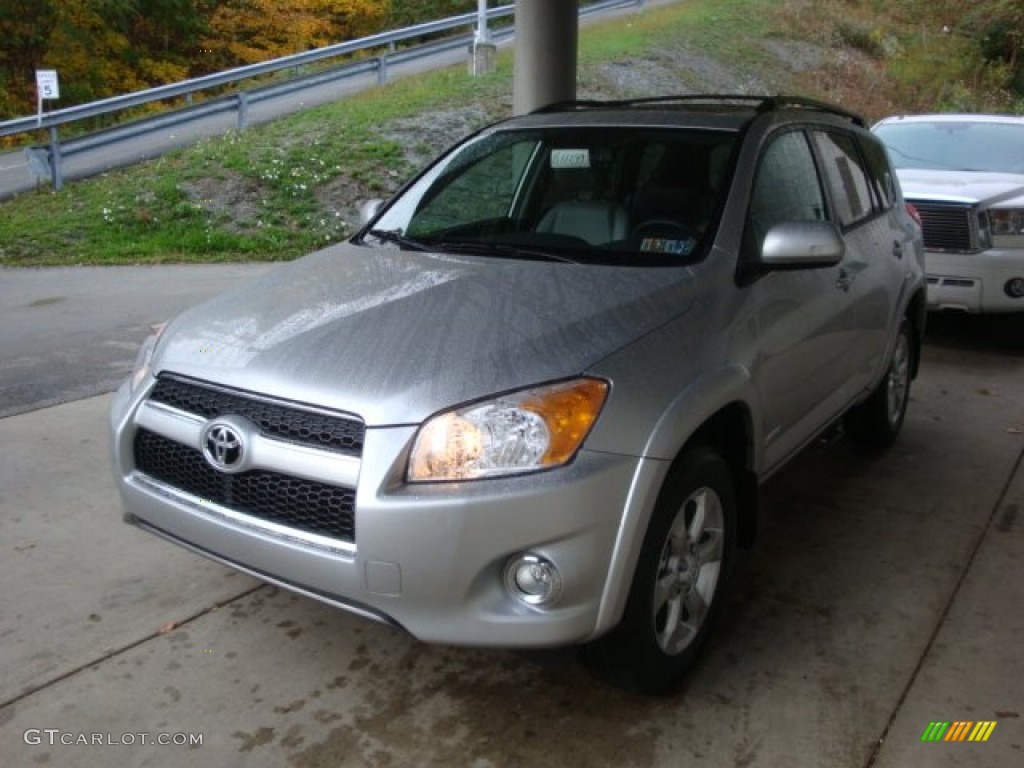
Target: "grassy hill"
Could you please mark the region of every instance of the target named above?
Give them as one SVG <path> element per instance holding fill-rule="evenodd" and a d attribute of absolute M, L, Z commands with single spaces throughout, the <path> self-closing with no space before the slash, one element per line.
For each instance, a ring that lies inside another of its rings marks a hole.
<path fill-rule="evenodd" d="M 151 263 L 183 261 L 287 260 L 349 235 L 355 228 L 360 200 L 387 195 L 437 151 L 471 130 L 511 113 L 512 59 L 504 52 L 493 76 L 471 79 L 462 67 L 399 81 L 384 88 L 288 117 L 267 125 L 205 141 L 150 162 L 65 186 L 58 194 L 45 189 L 0 204 L 0 266 Z M 795 93 L 835 101 L 875 119 L 890 113 L 937 109 L 1012 110 L 1016 105 L 1004 89 L 1007 73 L 984 63 L 973 51 L 970 36 L 942 23 L 943 2 L 933 3 L 934 19 L 915 13 L 904 18 L 890 9 L 905 10 L 908 3 L 881 3 L 870 0 L 686 0 L 608 23 L 585 26 L 580 35 L 579 98 L 614 98 L 688 92 Z"/>

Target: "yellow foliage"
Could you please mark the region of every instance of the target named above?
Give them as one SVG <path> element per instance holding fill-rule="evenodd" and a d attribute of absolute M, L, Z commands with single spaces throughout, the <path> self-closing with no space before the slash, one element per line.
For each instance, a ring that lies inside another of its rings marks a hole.
<path fill-rule="evenodd" d="M 320 47 L 381 31 L 387 23 L 392 0 L 145 0 L 0 0 L 0 35 L 6 42 L 0 53 L 0 117 L 31 114 L 35 109 L 34 68 L 57 69 L 60 78 L 61 100 L 48 106 L 57 108 L 173 82 L 198 75 Z"/>
<path fill-rule="evenodd" d="M 352 39 L 379 31 L 388 13 L 388 3 L 380 0 L 290 0 L 284 3 L 273 0 L 229 0 L 218 6 L 209 22 L 209 31 L 201 44 L 209 58 L 198 64 L 197 69 L 207 72 L 226 67 L 263 61 Z"/>
<path fill-rule="evenodd" d="M 130 43 L 126 36 L 104 20 L 92 3 L 78 2 L 63 2 L 57 6 L 58 20 L 52 32 L 44 65 L 59 71 L 62 104 L 95 98 L 111 93 L 127 92 L 139 88 L 139 76 L 123 62 Z"/>

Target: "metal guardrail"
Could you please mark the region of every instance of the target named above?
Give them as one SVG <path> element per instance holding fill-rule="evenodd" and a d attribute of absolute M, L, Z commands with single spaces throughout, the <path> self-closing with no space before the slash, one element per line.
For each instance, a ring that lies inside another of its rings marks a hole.
<path fill-rule="evenodd" d="M 451 37 L 399 52 L 395 48 L 397 43 L 425 36 L 476 26 L 478 13 L 466 13 L 460 15 L 369 36 L 325 47 L 179 82 L 32 116 L 0 122 L 0 137 L 43 130 L 49 130 L 49 146 L 25 148 L 29 166 L 37 176 L 50 175 L 55 189 L 62 187 L 61 157 L 168 126 L 177 125 L 207 114 L 238 110 L 237 128 L 246 128 L 250 103 L 313 85 L 375 71 L 381 85 L 388 80 L 388 64 L 427 56 L 439 51 L 464 46 L 471 39 L 470 35 Z M 110 114 L 157 101 L 191 96 L 196 93 L 340 57 L 382 48 L 390 49 L 374 57 L 276 83 L 217 97 L 201 104 L 190 106 L 105 129 L 73 140 L 61 147 L 58 126 Z M 581 16 L 617 7 L 643 4 L 645 0 L 600 0 L 580 9 Z M 514 15 L 514 5 L 505 5 L 487 10 L 488 22 Z M 511 28 L 493 31 L 492 38 L 502 38 L 515 34 Z"/>

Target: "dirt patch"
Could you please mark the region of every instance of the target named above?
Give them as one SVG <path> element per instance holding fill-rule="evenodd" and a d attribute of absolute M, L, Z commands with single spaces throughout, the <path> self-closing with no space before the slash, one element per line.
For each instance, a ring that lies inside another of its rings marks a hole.
<path fill-rule="evenodd" d="M 658 51 L 641 60 L 619 60 L 602 65 L 598 70 L 598 81 L 580 98 L 624 98 L 686 93 L 735 93 L 764 92 L 766 86 L 754 72 L 731 67 L 703 54 L 682 48 Z"/>
<path fill-rule="evenodd" d="M 346 174 L 341 174 L 315 191 L 314 196 L 329 218 L 343 223 L 347 234 L 353 233 L 360 225 L 359 209 L 362 204 L 373 198 L 386 198 L 397 190 L 402 180 L 397 172 L 382 171 L 380 183 L 377 189 L 372 190 L 365 184 Z"/>
<path fill-rule="evenodd" d="M 473 105 L 463 108 L 438 111 L 416 117 L 396 120 L 388 124 L 383 133 L 385 138 L 393 140 L 403 148 L 405 158 L 414 168 L 420 168 L 458 140 L 498 118 L 497 110 L 487 108 L 482 105 Z"/>
<path fill-rule="evenodd" d="M 761 42 L 765 49 L 775 57 L 781 65 L 793 72 L 805 72 L 819 69 L 825 66 L 830 58 L 830 50 L 810 42 L 773 39 L 766 39 Z"/>
<path fill-rule="evenodd" d="M 194 203 L 225 219 L 227 229 L 234 232 L 241 232 L 252 227 L 263 209 L 260 186 L 256 181 L 229 170 L 223 170 L 219 176 L 202 178 L 181 183 L 178 188 Z"/>
<path fill-rule="evenodd" d="M 695 48 L 677 44 L 672 47 L 652 50 L 642 59 L 621 59 L 600 65 L 593 74 L 580 82 L 579 99 L 633 98 L 665 94 L 711 93 L 762 94 L 785 92 L 790 89 L 791 74 L 823 68 L 830 59 L 828 50 L 812 43 L 769 39 L 762 42 L 766 56 L 738 65 L 727 63 Z"/>

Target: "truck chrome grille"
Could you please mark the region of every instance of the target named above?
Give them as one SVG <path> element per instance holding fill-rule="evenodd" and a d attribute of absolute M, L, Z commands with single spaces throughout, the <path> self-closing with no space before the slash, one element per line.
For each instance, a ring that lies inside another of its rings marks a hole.
<path fill-rule="evenodd" d="M 254 423 L 265 436 L 358 457 L 362 454 L 365 429 L 361 420 L 304 409 L 300 406 L 243 393 L 224 390 L 167 374 L 161 376 L 148 399 L 206 419 L 229 414 L 241 416 Z"/>
<path fill-rule="evenodd" d="M 138 429 L 134 442 L 134 456 L 137 470 L 165 484 L 182 490 L 204 501 L 214 503 L 253 517 L 301 531 L 352 543 L 355 536 L 355 491 L 265 470 L 254 470 L 233 474 L 221 473 L 209 465 L 200 451 L 144 429 Z"/>
<path fill-rule="evenodd" d="M 926 249 L 937 251 L 973 252 L 978 250 L 972 232 L 972 223 L 973 211 L 971 206 L 964 204 L 947 204 L 910 200 L 921 216 L 924 242 Z"/>

